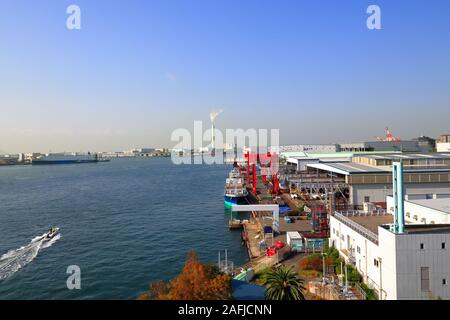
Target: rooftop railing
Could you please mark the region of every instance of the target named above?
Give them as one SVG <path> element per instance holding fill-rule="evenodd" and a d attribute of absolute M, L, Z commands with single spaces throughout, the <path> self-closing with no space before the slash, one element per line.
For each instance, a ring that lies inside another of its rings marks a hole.
<path fill-rule="evenodd" d="M 355 222 L 349 218 L 347 217 L 353 212 L 351 211 L 347 212 L 337 212 L 334 214 L 334 218 L 341 222 L 352 229 L 371 241 L 378 245 L 378 235 L 359 224 Z"/>

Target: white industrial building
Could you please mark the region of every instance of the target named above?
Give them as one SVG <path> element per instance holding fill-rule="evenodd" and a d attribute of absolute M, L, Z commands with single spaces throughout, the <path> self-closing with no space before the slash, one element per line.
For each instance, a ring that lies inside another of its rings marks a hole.
<path fill-rule="evenodd" d="M 394 219 L 392 215 L 378 216 L 355 216 L 336 213 L 330 220 L 330 245 L 338 249 L 342 257 L 348 262 L 354 263 L 355 266 L 362 275 L 365 283 L 377 291 L 379 299 L 397 300 L 404 299 L 450 299 L 450 224 L 444 225 L 406 225 L 404 234 L 396 234 L 389 229 Z"/>
<path fill-rule="evenodd" d="M 449 152 L 450 150 L 450 134 L 442 134 L 439 138 L 436 143 L 436 146 L 437 152 Z"/>
<path fill-rule="evenodd" d="M 397 300 L 450 299 L 450 224 L 405 224 L 405 212 L 403 176 L 403 171 L 401 163 L 395 163 L 392 175 L 394 193 L 393 198 L 394 216 L 388 212 L 366 213 L 356 211 L 350 212 L 336 212 L 330 219 L 330 245 L 338 249 L 342 257 L 348 262 L 353 264 L 362 275 L 365 283 L 376 290 L 380 299 Z"/>
<path fill-rule="evenodd" d="M 436 148 L 437 152 L 450 152 L 450 142 L 440 142 L 436 143 Z"/>
<path fill-rule="evenodd" d="M 424 198 L 420 199 L 414 198 L 412 199 L 407 195 L 404 202 L 405 220 L 407 223 L 414 224 L 450 224 L 450 194 L 443 197 L 432 199 L 426 199 Z M 393 214 L 394 210 L 394 200 L 392 196 L 388 196 L 386 200 L 388 212 Z"/>

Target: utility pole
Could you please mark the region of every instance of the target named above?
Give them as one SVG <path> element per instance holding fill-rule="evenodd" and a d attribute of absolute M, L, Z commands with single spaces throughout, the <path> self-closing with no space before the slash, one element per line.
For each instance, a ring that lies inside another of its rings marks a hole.
<path fill-rule="evenodd" d="M 225 249 L 225 259 L 226 269 L 225 273 L 228 274 L 228 260 L 227 253 L 227 249 Z"/>
<path fill-rule="evenodd" d="M 325 255 L 326 255 L 323 251 L 322 255 L 323 261 L 323 285 L 325 285 L 326 281 L 325 282 L 326 276 L 326 272 L 325 259 Z"/>
<path fill-rule="evenodd" d="M 382 295 L 382 258 L 380 257 L 378 257 L 380 270 L 380 296 L 380 300 L 383 300 Z"/>
<path fill-rule="evenodd" d="M 345 293 L 349 292 L 348 291 L 348 276 L 347 267 L 345 264 Z"/>

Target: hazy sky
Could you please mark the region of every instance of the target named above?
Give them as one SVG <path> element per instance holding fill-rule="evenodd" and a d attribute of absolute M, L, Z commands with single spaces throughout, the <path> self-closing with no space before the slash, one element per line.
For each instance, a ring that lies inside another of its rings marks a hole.
<path fill-rule="evenodd" d="M 280 128 L 281 143 L 318 143 L 363 141 L 382 134 L 385 126 L 391 127 L 393 134 L 406 139 L 423 134 L 433 136 L 450 130 L 450 0 L 418 1 L 373 1 L 193 0 L 70 0 L 1 0 L 0 5 L 0 150 L 4 152 L 120 150 L 143 146 L 172 146 L 169 135 L 177 127 L 193 128 L 193 120 L 203 120 L 209 125 L 208 112 L 220 107 L 225 111 L 217 119 L 217 128 Z M 382 30 L 369 31 L 366 26 L 368 4 L 379 4 L 382 15 Z M 81 7 L 81 30 L 70 31 L 66 27 L 66 7 L 75 3 Z"/>

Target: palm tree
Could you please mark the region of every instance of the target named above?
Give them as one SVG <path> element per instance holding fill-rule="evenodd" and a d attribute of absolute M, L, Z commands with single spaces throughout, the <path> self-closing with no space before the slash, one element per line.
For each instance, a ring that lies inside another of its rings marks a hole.
<path fill-rule="evenodd" d="M 298 277 L 297 273 L 293 271 L 293 267 L 288 269 L 282 266 L 278 266 L 273 268 L 267 276 L 266 280 L 266 284 L 267 288 L 265 294 L 267 299 L 272 300 L 306 300 L 303 294 L 304 288 L 304 281 Z"/>

